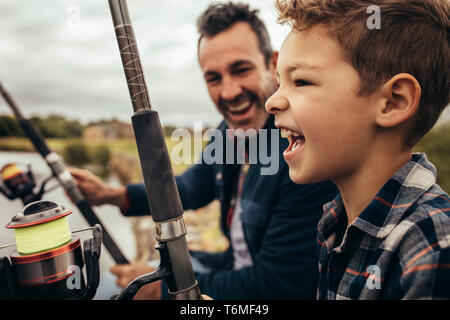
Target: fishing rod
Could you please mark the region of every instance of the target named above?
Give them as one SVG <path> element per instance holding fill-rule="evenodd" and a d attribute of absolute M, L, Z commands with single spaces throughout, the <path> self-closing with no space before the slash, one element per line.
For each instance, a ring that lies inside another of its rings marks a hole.
<path fill-rule="evenodd" d="M 142 276 L 132 281 L 115 299 L 132 299 L 141 286 L 157 280 L 164 280 L 168 284 L 169 292 L 174 299 L 201 299 L 198 283 L 195 278 L 186 240 L 186 229 L 183 217 L 183 210 L 170 161 L 161 125 L 157 111 L 152 110 L 132 24 L 128 11 L 126 0 L 109 0 L 109 4 L 126 79 L 134 112 L 132 116 L 132 122 L 151 214 L 156 226 L 156 238 L 159 243 L 156 248 L 159 252 L 161 258 L 159 268 L 153 272 Z"/>
<path fill-rule="evenodd" d="M 60 157 L 50 149 L 45 139 L 40 131 L 24 116 L 16 103 L 0 82 L 0 92 L 4 99 L 12 110 L 24 132 L 32 142 L 35 148 L 42 156 L 50 168 L 53 176 L 56 178 L 87 221 L 91 226 L 98 224 L 102 226 L 103 232 L 103 243 L 116 263 L 125 265 L 128 261 L 114 241 L 105 227 L 101 222 L 84 196 L 79 189 Z"/>

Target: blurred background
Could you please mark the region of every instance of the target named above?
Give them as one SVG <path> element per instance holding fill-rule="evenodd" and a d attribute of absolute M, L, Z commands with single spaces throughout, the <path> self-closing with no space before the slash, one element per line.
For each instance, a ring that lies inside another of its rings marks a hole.
<path fill-rule="evenodd" d="M 134 183 L 142 180 L 131 123 L 132 108 L 123 72 L 107 1 L 73 0 L 39 0 L 0 0 L 0 80 L 24 112 L 47 138 L 51 148 L 60 154 L 67 164 L 90 169 L 112 184 Z M 153 107 L 159 112 L 170 154 L 175 142 L 170 139 L 171 133 L 178 128 L 192 129 L 196 121 L 201 121 L 204 130 L 217 125 L 221 119 L 208 95 L 196 56 L 197 43 L 196 18 L 213 1 L 205 0 L 188 1 L 182 0 L 150 1 L 127 0 L 134 28 Z M 154 258 L 154 230 L 151 218 L 126 218 L 112 205 L 94 208 L 129 259 L 145 261 Z M 39 183 L 50 175 L 50 171 L 24 135 L 5 103 L 0 100 L 0 167 L 12 161 L 24 169 L 30 163 Z M 188 228 L 188 243 L 191 248 L 215 251 L 224 249 L 228 244 L 218 231 L 219 205 L 216 201 L 202 210 L 185 212 L 185 218 Z M 450 113 L 448 107 L 438 124 L 417 147 L 416 151 L 425 152 L 438 169 L 438 183 L 450 193 Z M 259 10 L 271 36 L 274 49 L 278 50 L 290 27 L 277 25 L 273 0 L 251 0 L 251 6 Z M 3 227 L 22 207 L 20 200 L 10 201 L 0 195 L 0 245 L 15 241 L 13 232 Z M 69 207 L 74 207 L 58 187 L 43 197 Z M 87 224 L 75 207 L 69 219 L 73 230 L 84 228 Z M 102 256 L 102 270 L 113 264 L 105 249 Z M 182 173 L 190 164 L 174 165 L 175 174 Z M 3 250 L 0 256 L 9 254 Z"/>
<path fill-rule="evenodd" d="M 41 0 L 0 0 L 0 80 L 25 114 L 42 131 L 52 149 L 60 154 L 67 164 L 92 170 L 109 183 L 115 185 L 142 181 L 131 123 L 132 109 L 107 1 L 73 0 Z M 201 122 L 203 129 L 217 126 L 221 119 L 208 95 L 196 56 L 197 44 L 196 18 L 213 1 L 207 0 L 186 1 L 180 0 L 152 1 L 127 0 L 135 32 L 153 108 L 158 111 L 166 135 L 169 152 L 175 143 L 168 139 L 175 128 L 194 128 L 194 121 Z M 146 260 L 154 258 L 154 226 L 151 218 L 124 218 L 116 207 L 102 206 L 94 209 L 130 260 Z M 14 161 L 24 170 L 30 163 L 39 185 L 51 172 L 24 135 L 4 101 L 0 99 L 0 167 Z M 188 242 L 192 249 L 223 250 L 229 243 L 221 236 L 218 226 L 219 208 L 216 202 L 198 212 L 186 212 L 185 219 L 188 226 Z M 266 22 L 274 47 L 277 51 L 290 28 L 276 24 L 275 12 L 271 0 L 250 1 L 252 7 L 260 10 L 260 17 Z M 23 208 L 20 200 L 10 201 L 0 194 L 0 205 L 3 209 L 0 218 L 0 245 L 14 242 L 14 233 L 3 226 Z M 68 217 L 73 231 L 87 226 L 82 216 L 66 197 L 60 187 L 44 195 L 44 198 L 74 208 L 74 213 Z M 113 263 L 106 250 L 102 252 L 102 270 L 110 267 Z M 174 166 L 175 174 L 182 173 L 190 164 Z M 1 256 L 8 254 L 5 250 L 0 251 Z"/>

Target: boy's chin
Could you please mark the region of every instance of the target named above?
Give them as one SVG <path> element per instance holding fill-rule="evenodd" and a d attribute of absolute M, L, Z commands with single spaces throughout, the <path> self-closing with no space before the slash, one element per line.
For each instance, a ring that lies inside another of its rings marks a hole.
<path fill-rule="evenodd" d="M 307 178 L 303 175 L 302 176 L 301 171 L 293 169 L 290 166 L 289 169 L 289 174 L 290 178 L 294 183 L 299 184 L 305 184 L 309 183 Z"/>
<path fill-rule="evenodd" d="M 294 183 L 299 184 L 309 184 L 316 183 L 326 180 L 319 177 L 314 176 L 310 174 L 306 174 L 302 171 L 304 170 L 293 169 L 289 166 L 289 174 L 290 178 Z"/>

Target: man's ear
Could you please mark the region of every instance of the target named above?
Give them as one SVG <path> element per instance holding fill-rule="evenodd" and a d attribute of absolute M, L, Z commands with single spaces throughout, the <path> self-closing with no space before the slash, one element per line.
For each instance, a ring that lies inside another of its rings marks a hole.
<path fill-rule="evenodd" d="M 377 111 L 376 123 L 382 127 L 393 127 L 404 123 L 412 117 L 416 112 L 418 108 L 421 95 L 421 88 L 419 83 L 415 77 L 410 74 L 402 73 L 394 76 L 383 85 L 381 91 L 384 101 Z"/>
<path fill-rule="evenodd" d="M 273 81 L 277 82 L 277 80 L 276 69 L 279 52 L 277 51 L 273 51 L 271 59 L 269 60 L 268 69 L 270 72 Z"/>
<path fill-rule="evenodd" d="M 269 67 L 272 68 L 274 69 L 272 70 L 276 70 L 277 63 L 279 52 L 277 51 L 273 51 L 272 56 L 269 62 Z"/>

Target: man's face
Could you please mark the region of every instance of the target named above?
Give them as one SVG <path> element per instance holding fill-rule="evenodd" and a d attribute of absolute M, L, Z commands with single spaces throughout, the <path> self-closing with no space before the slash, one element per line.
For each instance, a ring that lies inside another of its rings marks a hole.
<path fill-rule="evenodd" d="M 275 62 L 273 60 L 267 68 L 263 55 L 259 48 L 257 36 L 248 24 L 244 22 L 238 22 L 228 29 L 212 37 L 202 38 L 199 45 L 199 60 L 210 96 L 219 111 L 224 117 L 229 127 L 235 129 L 240 128 L 244 130 L 251 128 L 256 130 L 262 128 L 268 116 L 264 107 L 266 99 L 276 90 Z"/>
<path fill-rule="evenodd" d="M 377 92 L 369 96 L 358 96 L 360 81 L 358 73 L 344 58 L 344 53 L 337 41 L 329 36 L 323 27 L 313 27 L 304 31 L 292 31 L 285 40 L 281 48 L 277 65 L 277 72 L 279 76 L 279 89 L 267 100 L 266 107 L 268 112 L 275 114 L 275 124 L 281 131 L 282 136 L 288 137 L 290 144 L 283 155 L 290 168 L 290 176 L 293 181 L 299 183 L 311 183 L 328 180 L 338 183 L 361 170 L 364 159 L 370 155 L 374 142 L 374 134 L 377 129 L 374 120 L 374 106 L 377 102 Z"/>

